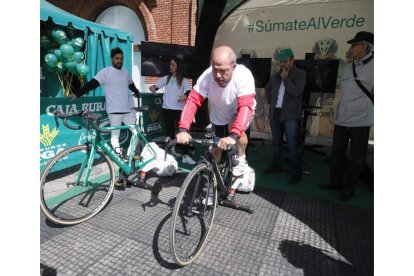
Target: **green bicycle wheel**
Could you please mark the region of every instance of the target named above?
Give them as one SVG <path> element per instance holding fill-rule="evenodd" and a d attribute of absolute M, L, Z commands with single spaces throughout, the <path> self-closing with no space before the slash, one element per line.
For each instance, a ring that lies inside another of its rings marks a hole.
<path fill-rule="evenodd" d="M 95 154 L 87 183 L 85 183 L 86 167 L 91 151 L 86 145 L 80 145 L 65 150 L 54 157 L 46 166 L 40 178 L 40 196 L 41 208 L 47 218 L 55 223 L 65 225 L 73 225 L 84 221 L 94 216 L 106 205 L 112 194 L 115 182 L 115 171 L 112 162 L 106 154 L 99 150 Z"/>
<path fill-rule="evenodd" d="M 208 168 L 206 164 L 202 163 L 195 167 L 185 179 L 176 199 L 171 219 L 170 232 L 170 248 L 173 260 L 180 266 L 184 266 L 189 264 L 194 261 L 201 252 L 207 241 L 208 236 L 211 230 L 217 204 L 217 188 L 215 175 Z"/>

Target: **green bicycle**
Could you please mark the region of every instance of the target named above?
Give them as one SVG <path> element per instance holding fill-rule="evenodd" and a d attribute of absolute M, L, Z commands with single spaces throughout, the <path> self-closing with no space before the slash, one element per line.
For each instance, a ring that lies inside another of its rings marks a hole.
<path fill-rule="evenodd" d="M 66 115 L 58 110 L 53 113 L 58 127 L 58 118 L 62 119 L 64 126 L 76 130 L 83 128 L 79 125 L 75 126 L 68 124 L 67 119 L 74 117 L 81 117 L 85 126 L 86 143 L 69 148 L 61 152 L 49 161 L 41 175 L 40 182 L 40 198 L 41 208 L 47 219 L 61 225 L 74 225 L 90 219 L 105 207 L 111 196 L 114 189 L 116 174 L 113 162 L 119 167 L 120 174 L 124 177 L 137 172 L 156 158 L 156 152 L 151 147 L 144 135 L 139 124 L 107 127 L 100 127 L 100 114 L 93 114 L 86 110 Z M 135 149 L 135 154 L 130 154 L 127 160 L 113 150 L 112 146 L 103 139 L 101 133 L 108 133 L 115 129 L 129 129 L 132 133 L 130 144 L 130 149 Z M 145 145 L 153 156 L 144 160 L 138 153 Z M 134 108 L 138 113 L 148 109 L 148 106 Z"/>

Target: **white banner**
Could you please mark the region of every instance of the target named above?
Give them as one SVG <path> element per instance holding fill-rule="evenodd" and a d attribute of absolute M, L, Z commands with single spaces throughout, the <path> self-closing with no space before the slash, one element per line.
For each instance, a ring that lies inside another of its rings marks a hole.
<path fill-rule="evenodd" d="M 368 31 L 373 32 L 374 12 L 374 5 L 373 0 L 352 1 L 332 1 L 322 2 L 301 0 L 303 1 L 273 1 L 266 7 L 254 7 L 255 1 L 250 1 L 231 14 L 220 27 L 217 33 L 214 46 L 227 45 L 233 48 L 238 55 L 247 54 L 254 58 L 273 58 L 276 49 L 288 47 L 292 49 L 295 55 L 295 59 L 305 59 L 305 53 L 315 53 L 315 59 L 340 59 L 337 86 L 339 88 L 342 69 L 349 61 L 346 56 L 350 46 L 345 42 L 352 39 L 358 31 Z M 311 116 L 308 125 L 310 136 L 326 136 L 331 137 L 333 133 L 333 113 L 336 107 L 335 99 L 340 92 L 338 88 L 335 94 L 316 93 L 312 95 L 309 104 L 323 107 L 317 111 L 317 116 Z M 268 106 L 264 96 L 264 89 L 257 89 L 257 98 L 258 104 L 253 131 L 260 132 L 256 135 L 271 139 L 267 115 Z"/>

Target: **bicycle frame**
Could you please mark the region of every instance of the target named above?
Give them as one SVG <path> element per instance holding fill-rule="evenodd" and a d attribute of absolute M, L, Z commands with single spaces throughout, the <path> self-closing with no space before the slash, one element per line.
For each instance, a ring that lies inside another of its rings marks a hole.
<path fill-rule="evenodd" d="M 130 143 L 131 153 L 129 157 L 128 161 L 125 162 L 113 149 L 111 145 L 106 142 L 101 136 L 99 132 L 92 128 L 88 130 L 87 141 L 87 145 L 91 147 L 91 151 L 89 153 L 83 161 L 81 166 L 80 173 L 77 180 L 79 182 L 84 170 L 87 168 L 84 180 L 84 186 L 88 181 L 90 172 L 96 155 L 96 151 L 100 149 L 101 150 L 108 155 L 111 160 L 123 171 L 128 175 L 132 174 L 145 166 L 152 161 L 156 159 L 156 153 L 150 145 L 141 131 L 139 125 L 124 125 L 120 126 L 102 127 L 103 130 L 130 129 L 132 133 L 132 137 Z M 145 161 L 133 159 L 132 148 L 136 149 L 135 148 L 138 144 L 141 139 L 149 148 L 149 149 L 154 156 Z"/>
<path fill-rule="evenodd" d="M 220 196 L 227 196 L 230 187 L 231 181 L 231 177 L 229 177 L 229 172 L 231 172 L 232 168 L 231 153 L 229 152 L 225 152 L 226 156 L 224 172 L 223 175 L 220 171 L 219 165 L 214 158 L 213 153 L 212 155 L 212 150 L 210 145 L 207 151 L 207 157 L 203 157 L 203 161 L 200 161 L 206 163 L 210 171 L 214 173 L 216 177 L 217 181 L 218 189 Z"/>

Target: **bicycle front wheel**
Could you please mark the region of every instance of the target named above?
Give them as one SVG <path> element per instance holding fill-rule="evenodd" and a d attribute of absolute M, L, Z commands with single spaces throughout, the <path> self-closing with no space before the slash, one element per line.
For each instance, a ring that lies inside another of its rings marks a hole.
<path fill-rule="evenodd" d="M 115 182 L 115 171 L 112 163 L 108 156 L 100 150 L 96 151 L 92 165 L 89 170 L 87 164 L 92 151 L 87 145 L 80 145 L 65 150 L 54 157 L 46 166 L 41 176 L 40 195 L 41 208 L 48 219 L 58 224 L 67 225 L 73 225 L 84 221 L 96 215 L 107 203 L 113 191 Z M 89 176 L 85 182 L 87 173 Z"/>
<path fill-rule="evenodd" d="M 201 252 L 206 242 L 212 226 L 217 204 L 217 188 L 215 174 L 209 169 L 206 164 L 202 163 L 194 168 L 185 179 L 176 199 L 172 215 L 170 229 L 170 248 L 173 260 L 180 266 L 184 266 L 189 264 L 194 261 Z"/>

